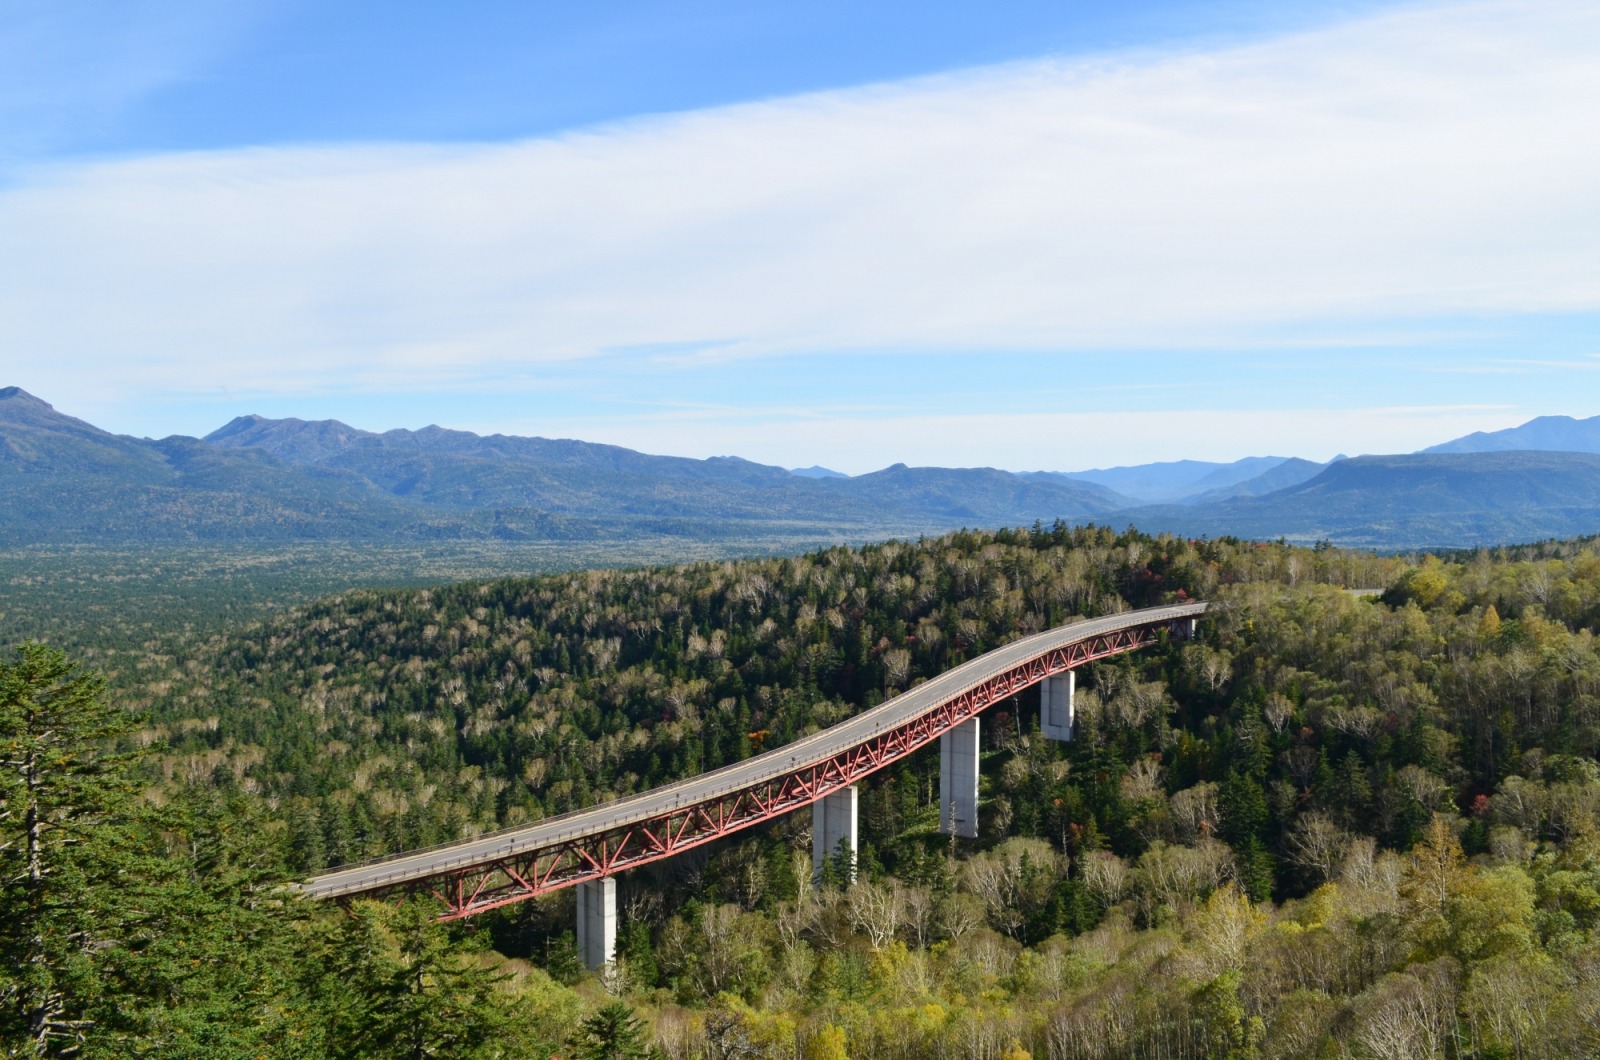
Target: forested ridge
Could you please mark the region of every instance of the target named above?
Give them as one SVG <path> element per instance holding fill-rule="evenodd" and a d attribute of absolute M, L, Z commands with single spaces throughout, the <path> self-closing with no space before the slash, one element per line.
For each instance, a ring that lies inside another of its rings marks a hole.
<path fill-rule="evenodd" d="M 672 1056 L 1435 1057 L 1566 1056 L 1600 1052 L 1600 654 L 1600 558 L 1593 541 L 1409 562 L 1328 548 L 1182 539 L 1057 526 L 827 550 L 795 558 L 581 573 L 416 590 L 348 593 L 111 675 L 127 793 L 92 812 L 94 842 L 62 847 L 62 888 L 82 888 L 76 908 L 125 906 L 108 880 L 140 879 L 153 896 L 131 904 L 184 922 L 175 942 L 132 917 L 49 953 L 7 926 L 3 1040 L 85 1055 L 604 1055 L 637 1015 L 637 1037 Z M 982 837 L 954 842 L 936 834 L 937 755 L 925 753 L 880 775 L 862 791 L 862 862 L 853 885 L 838 866 L 812 885 L 806 813 L 624 877 L 622 961 L 606 983 L 579 972 L 571 950 L 571 895 L 563 892 L 444 929 L 418 909 L 361 904 L 353 917 L 292 901 L 272 883 L 337 864 L 557 813 L 776 747 L 1014 638 L 1066 620 L 1174 599 L 1212 601 L 1200 638 L 1097 664 L 1080 676 L 1078 739 L 1062 745 L 1038 737 L 1036 694 L 984 714 Z M 14 768 L 6 766 L 5 913 L 54 916 L 17 860 Z M 7 667 L 6 748 L 25 730 L 23 658 Z M 27 1039 L 26 998 L 54 997 L 58 1030 Z"/>

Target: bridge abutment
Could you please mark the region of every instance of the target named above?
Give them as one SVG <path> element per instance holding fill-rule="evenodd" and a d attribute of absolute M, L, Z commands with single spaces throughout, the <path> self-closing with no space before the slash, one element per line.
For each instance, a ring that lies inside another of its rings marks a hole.
<path fill-rule="evenodd" d="M 838 851 L 841 841 L 846 844 L 849 860 L 848 874 L 854 880 L 858 842 L 858 790 L 851 784 L 813 803 L 813 879 L 820 879 L 827 861 Z"/>
<path fill-rule="evenodd" d="M 594 880 L 581 882 L 576 887 L 577 911 L 577 948 L 580 959 L 589 970 L 598 971 L 615 961 L 616 937 L 617 933 L 616 880 L 610 876 Z"/>
<path fill-rule="evenodd" d="M 1075 717 L 1075 671 L 1068 670 L 1063 673 L 1049 676 L 1040 684 L 1041 710 L 1041 732 L 1046 738 L 1057 741 L 1068 741 L 1072 740 Z"/>
<path fill-rule="evenodd" d="M 968 838 L 976 838 L 978 833 L 979 756 L 978 752 L 979 720 L 974 716 L 941 735 L 940 808 L 940 833 Z"/>

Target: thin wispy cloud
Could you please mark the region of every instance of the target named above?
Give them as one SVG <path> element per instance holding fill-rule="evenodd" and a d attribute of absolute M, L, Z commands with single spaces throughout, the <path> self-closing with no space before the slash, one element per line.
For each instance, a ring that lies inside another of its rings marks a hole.
<path fill-rule="evenodd" d="M 1600 355 L 1592 355 L 1588 358 L 1574 359 L 1538 359 L 1534 358 L 1513 360 L 1503 360 L 1496 362 L 1501 365 L 1522 368 L 1543 368 L 1574 369 L 1588 371 L 1600 370 Z"/>

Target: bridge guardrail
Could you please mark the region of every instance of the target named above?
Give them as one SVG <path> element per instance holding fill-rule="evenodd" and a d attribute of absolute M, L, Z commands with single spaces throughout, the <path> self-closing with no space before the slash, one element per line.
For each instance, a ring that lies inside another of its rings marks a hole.
<path fill-rule="evenodd" d="M 681 795 L 674 792 L 672 808 L 657 807 L 633 820 L 612 820 L 603 827 L 570 829 L 547 833 L 548 827 L 596 815 L 597 811 L 621 809 L 632 803 L 650 803 L 672 790 L 736 772 L 742 775 L 739 782 L 696 793 L 688 807 L 702 806 L 793 771 L 823 764 L 836 752 L 823 747 L 829 738 L 876 714 L 870 730 L 861 725 L 863 736 L 879 733 L 902 699 L 914 693 L 926 694 L 929 685 L 942 681 L 956 685 L 945 697 L 934 699 L 920 709 L 894 719 L 894 726 L 904 725 L 940 708 L 949 698 L 960 695 L 983 682 L 983 677 L 969 684 L 955 683 L 956 676 L 992 655 L 1007 651 L 1031 639 L 1050 639 L 1079 625 L 1096 624 L 1121 617 L 1144 616 L 1142 621 L 1132 621 L 1088 636 L 1201 615 L 1209 606 L 1203 603 L 1163 606 L 1075 620 L 1061 626 L 1020 637 L 912 687 L 905 692 L 826 729 L 805 736 L 750 759 L 730 763 L 712 771 L 558 815 L 403 852 L 339 866 L 293 887 L 321 898 L 381 889 L 387 881 L 413 880 L 465 866 L 479 865 L 514 856 L 519 850 L 553 848 L 652 818 L 676 813 L 682 808 Z M 415 866 L 400 867 L 398 863 L 457 848 L 479 846 L 505 836 L 509 841 L 503 849 L 479 850 L 427 866 L 422 872 Z M 395 871 L 365 876 L 346 885 L 317 886 L 319 882 L 391 863 L 396 864 Z M 787 753 L 789 762 L 767 774 L 749 775 L 752 764 L 764 759 L 778 764 Z M 796 749 L 816 747 L 817 757 L 796 761 Z M 1058 650 L 1087 638 L 1065 640 L 1046 651 Z"/>

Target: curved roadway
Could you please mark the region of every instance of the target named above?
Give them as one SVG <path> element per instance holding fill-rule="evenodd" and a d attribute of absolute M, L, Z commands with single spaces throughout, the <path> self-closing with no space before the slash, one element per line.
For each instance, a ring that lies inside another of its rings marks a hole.
<path fill-rule="evenodd" d="M 647 820 L 822 763 L 886 730 L 899 726 L 998 675 L 1051 652 L 1105 633 L 1199 616 L 1208 608 L 1204 603 L 1149 608 L 1071 623 L 1017 640 L 956 667 L 850 719 L 760 755 L 654 789 L 521 826 L 333 871 L 300 884 L 298 889 L 312 898 L 332 898 L 386 888 L 505 859 L 508 855 L 550 847 L 579 836 L 602 833 Z"/>

